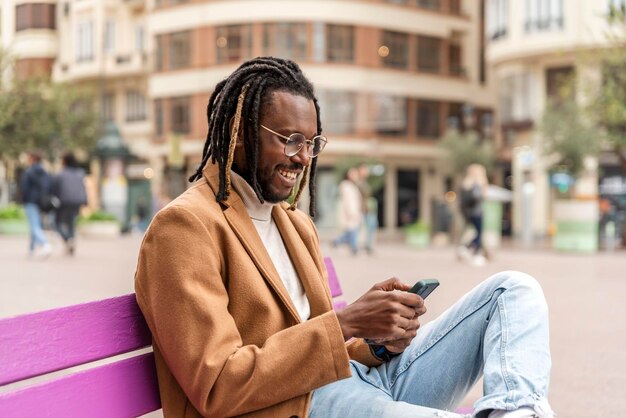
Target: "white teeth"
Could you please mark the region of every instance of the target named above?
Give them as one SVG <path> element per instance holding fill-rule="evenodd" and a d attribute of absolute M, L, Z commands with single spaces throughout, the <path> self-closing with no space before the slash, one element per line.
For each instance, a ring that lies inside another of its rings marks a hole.
<path fill-rule="evenodd" d="M 279 170 L 279 173 L 283 176 L 289 179 L 296 179 L 297 175 L 298 174 L 294 172 L 290 172 Z"/>

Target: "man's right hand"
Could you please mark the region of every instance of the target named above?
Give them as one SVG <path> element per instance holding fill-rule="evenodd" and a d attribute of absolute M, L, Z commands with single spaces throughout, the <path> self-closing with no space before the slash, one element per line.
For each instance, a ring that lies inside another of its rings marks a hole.
<path fill-rule="evenodd" d="M 391 278 L 374 286 L 356 301 L 337 313 L 338 318 L 345 340 L 355 337 L 377 340 L 396 340 L 414 336 L 419 326 L 419 317 L 426 312 L 423 299 L 418 295 L 408 292 L 410 286 L 395 278 Z"/>

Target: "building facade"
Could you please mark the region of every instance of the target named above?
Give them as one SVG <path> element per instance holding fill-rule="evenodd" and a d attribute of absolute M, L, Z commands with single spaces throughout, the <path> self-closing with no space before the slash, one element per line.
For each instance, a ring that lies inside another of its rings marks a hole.
<path fill-rule="evenodd" d="M 104 119 L 116 122 L 123 137 L 138 161 L 135 173 L 150 173 L 153 194 L 164 193 L 173 196 L 186 188 L 185 178 L 199 163 L 206 134 L 206 103 L 215 85 L 244 60 L 265 54 L 296 60 L 314 84 L 319 98 L 323 128 L 330 142 L 318 161 L 319 226 L 334 228 L 338 180 L 334 168 L 349 161 L 374 161 L 384 177 L 383 186 L 377 193 L 380 226 L 391 232 L 418 219 L 432 223 L 434 202 L 441 200 L 453 183 L 438 144 L 446 132 L 450 117 L 462 121 L 463 105 L 471 105 L 476 117 L 493 113 L 496 101 L 489 83 L 484 59 L 484 36 L 483 1 L 462 0 L 262 0 L 61 0 L 33 1 L 5 0 L 2 5 L 2 42 L 17 58 L 17 71 L 25 76 L 46 70 L 57 81 L 89 85 L 97 90 Z"/>
<path fill-rule="evenodd" d="M 595 60 L 590 52 L 607 47 L 612 43 L 610 34 L 619 35 L 618 27 L 611 24 L 608 18 L 613 13 L 626 10 L 626 2 L 619 0 L 588 1 L 582 0 L 486 0 L 486 59 L 491 71 L 498 99 L 498 131 L 501 138 L 500 160 L 511 163 L 511 181 L 514 191 L 513 230 L 518 237 L 527 234 L 527 241 L 550 234 L 554 220 L 554 203 L 559 197 L 554 176 L 550 175 L 549 162 L 543 152 L 540 124 L 547 103 L 558 95 L 564 80 L 575 79 L 570 98 L 584 104 L 589 89 L 602 78 L 602 63 Z M 575 186 L 574 194 L 577 199 L 598 199 L 598 162 L 591 161 L 589 167 Z M 599 164 L 610 170 L 620 165 L 615 160 L 601 158 Z M 598 141 L 597 137 L 588 141 Z"/>

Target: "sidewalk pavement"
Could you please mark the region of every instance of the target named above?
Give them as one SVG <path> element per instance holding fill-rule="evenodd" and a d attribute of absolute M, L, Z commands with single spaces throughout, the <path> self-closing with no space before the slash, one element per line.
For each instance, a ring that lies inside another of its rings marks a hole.
<path fill-rule="evenodd" d="M 425 278 L 438 278 L 442 284 L 428 299 L 428 311 L 423 322 L 435 317 L 467 291 L 489 275 L 502 270 L 522 270 L 536 277 L 542 284 L 550 309 L 551 343 L 553 364 L 550 400 L 559 417 L 626 417 L 626 400 L 623 395 L 626 383 L 626 304 L 623 300 L 626 293 L 626 252 L 583 255 L 557 253 L 543 247 L 528 249 L 505 247 L 496 252 L 492 262 L 482 267 L 469 266 L 456 261 L 452 247 L 421 249 L 408 248 L 399 242 L 381 242 L 372 256 L 361 254 L 352 257 L 347 248 L 332 248 L 327 243 L 323 244 L 324 254 L 332 257 L 344 291 L 345 300 L 352 302 L 376 282 L 395 276 L 409 283 Z M 133 278 L 141 236 L 126 236 L 115 239 L 79 239 L 75 257 L 64 256 L 61 243 L 50 233 L 55 249 L 53 255 L 46 260 L 34 260 L 26 258 L 27 238 L 23 236 L 0 236 L 0 317 L 15 315 L 115 296 L 133 292 Z M 467 405 L 480 396 L 481 387 L 477 387 L 468 395 Z"/>

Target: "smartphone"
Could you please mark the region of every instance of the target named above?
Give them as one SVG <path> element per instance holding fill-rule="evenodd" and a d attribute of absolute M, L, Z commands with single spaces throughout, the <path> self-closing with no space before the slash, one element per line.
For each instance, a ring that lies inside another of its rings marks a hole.
<path fill-rule="evenodd" d="M 438 287 L 440 283 L 437 279 L 425 279 L 417 282 L 408 292 L 414 293 L 420 296 L 424 299 L 433 291 Z"/>

